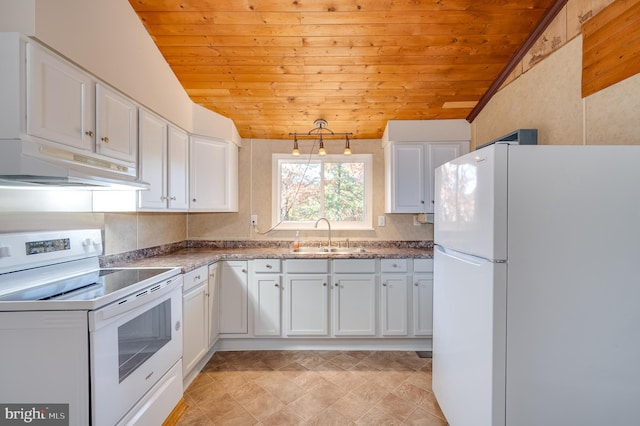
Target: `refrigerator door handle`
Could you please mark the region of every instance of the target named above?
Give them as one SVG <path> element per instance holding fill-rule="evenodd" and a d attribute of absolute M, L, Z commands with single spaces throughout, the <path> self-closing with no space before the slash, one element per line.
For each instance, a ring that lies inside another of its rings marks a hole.
<path fill-rule="evenodd" d="M 435 249 L 445 255 L 467 263 L 477 266 L 487 263 L 493 263 L 493 261 L 488 259 L 476 256 L 471 255 L 457 251 L 446 248 L 436 244 Z"/>

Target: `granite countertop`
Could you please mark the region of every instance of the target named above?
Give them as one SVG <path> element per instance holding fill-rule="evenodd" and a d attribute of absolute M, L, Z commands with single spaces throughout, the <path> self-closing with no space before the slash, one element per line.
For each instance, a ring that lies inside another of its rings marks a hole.
<path fill-rule="evenodd" d="M 199 242 L 196 247 L 189 247 L 188 241 L 185 247 L 169 248 L 164 251 L 151 249 L 138 251 L 134 254 L 116 255 L 106 257 L 101 261 L 102 267 L 178 267 L 185 273 L 221 260 L 247 260 L 268 258 L 275 259 L 340 259 L 403 258 L 433 258 L 433 249 L 431 244 L 404 244 L 392 245 L 378 244 L 364 247 L 365 252 L 335 253 L 312 253 L 292 252 L 291 248 L 278 245 L 253 247 L 249 246 L 237 247 L 230 246 L 224 247 L 209 247 Z"/>

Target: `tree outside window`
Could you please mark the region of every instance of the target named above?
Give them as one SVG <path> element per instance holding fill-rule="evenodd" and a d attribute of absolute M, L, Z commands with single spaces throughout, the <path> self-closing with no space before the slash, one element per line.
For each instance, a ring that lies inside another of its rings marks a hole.
<path fill-rule="evenodd" d="M 369 211 L 371 192 L 371 155 L 358 155 L 344 156 L 340 155 L 316 156 L 305 158 L 274 154 L 274 213 L 274 224 L 279 223 L 279 228 L 300 229 L 311 227 L 319 217 L 326 217 L 336 229 L 371 229 L 371 216 Z"/>

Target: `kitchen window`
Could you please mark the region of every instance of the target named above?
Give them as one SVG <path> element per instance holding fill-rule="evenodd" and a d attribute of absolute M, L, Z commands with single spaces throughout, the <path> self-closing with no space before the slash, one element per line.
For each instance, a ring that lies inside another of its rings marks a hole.
<path fill-rule="evenodd" d="M 319 218 L 324 217 L 330 221 L 332 229 L 372 229 L 371 213 L 372 159 L 371 154 L 351 155 L 328 155 L 324 156 L 312 155 L 301 158 L 285 154 L 273 154 L 273 225 L 281 229 L 312 229 Z"/>

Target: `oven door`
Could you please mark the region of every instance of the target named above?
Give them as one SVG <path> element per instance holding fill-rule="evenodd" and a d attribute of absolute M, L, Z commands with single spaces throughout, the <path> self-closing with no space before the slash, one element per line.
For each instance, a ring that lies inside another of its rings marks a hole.
<path fill-rule="evenodd" d="M 91 410 L 92 424 L 96 426 L 116 424 L 144 395 L 181 357 L 182 345 L 182 277 L 178 276 L 164 282 L 156 284 L 95 311 L 89 312 L 91 375 Z"/>

